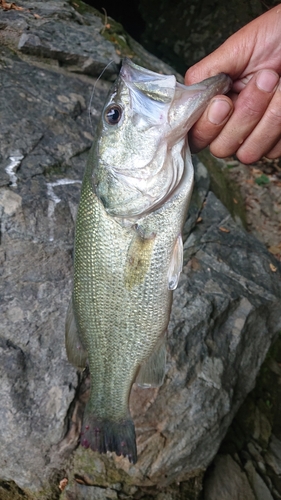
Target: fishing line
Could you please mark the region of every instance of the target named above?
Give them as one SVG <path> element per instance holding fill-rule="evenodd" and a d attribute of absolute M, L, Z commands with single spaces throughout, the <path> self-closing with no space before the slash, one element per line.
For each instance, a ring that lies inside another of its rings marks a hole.
<path fill-rule="evenodd" d="M 90 125 L 92 129 L 93 132 L 94 130 L 94 128 L 91 119 L 91 106 L 93 97 L 95 92 L 96 86 L 98 82 L 99 81 L 106 70 L 110 65 L 110 64 L 114 63 L 114 60 L 111 60 L 105 67 L 97 79 L 94 85 L 90 100 L 89 107 L 89 117 Z"/>

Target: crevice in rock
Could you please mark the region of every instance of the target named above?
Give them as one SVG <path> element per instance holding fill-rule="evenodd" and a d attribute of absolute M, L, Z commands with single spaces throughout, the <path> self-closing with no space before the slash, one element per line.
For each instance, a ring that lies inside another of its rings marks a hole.
<path fill-rule="evenodd" d="M 73 451 L 79 446 L 79 439 L 85 406 L 89 397 L 90 385 L 90 378 L 88 369 L 85 369 L 82 373 L 78 371 L 78 383 L 74 398 L 70 405 L 66 415 L 64 425 L 65 429 L 65 433 L 64 437 L 56 447 L 54 451 L 57 454 L 61 457 L 68 458 Z"/>

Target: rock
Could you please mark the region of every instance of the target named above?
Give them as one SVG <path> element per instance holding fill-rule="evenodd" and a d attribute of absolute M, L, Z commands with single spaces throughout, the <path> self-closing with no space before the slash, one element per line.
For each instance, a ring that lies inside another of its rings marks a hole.
<path fill-rule="evenodd" d="M 191 3 L 181 0 L 176 5 L 170 2 L 151 0 L 139 0 L 139 10 L 145 23 L 145 29 L 141 36 L 141 42 L 162 59 L 171 63 L 176 64 L 178 71 L 184 73 L 188 68 L 211 52 L 225 41 L 229 36 L 263 12 L 261 1 L 256 0 L 249 0 L 247 7 L 243 1 L 231 0 L 227 4 L 222 0 L 218 0 L 215 4 L 202 0 L 195 0 Z"/>
<path fill-rule="evenodd" d="M 245 466 L 245 469 L 247 473 L 249 481 L 251 485 L 255 495 L 256 500 L 273 500 L 273 498 L 269 490 L 259 474 L 258 474 L 253 465 L 251 461 L 248 461 Z"/>
<path fill-rule="evenodd" d="M 265 445 L 267 445 L 272 431 L 271 426 L 266 416 L 257 408 L 256 407 L 255 416 L 254 426 L 253 433 L 253 437 L 260 442 L 261 442 Z"/>
<path fill-rule="evenodd" d="M 261 453 L 262 449 L 256 443 L 250 442 L 249 442 L 247 446 L 247 448 L 250 454 L 257 464 L 258 463 L 263 461 L 263 460 L 260 453 Z"/>
<path fill-rule="evenodd" d="M 233 459 L 230 455 L 221 455 L 216 458 L 214 462 L 214 469 L 210 476 L 206 479 L 205 487 L 204 500 L 256 500 L 245 473 Z"/>
<path fill-rule="evenodd" d="M 272 434 L 270 440 L 268 451 L 265 456 L 265 460 L 268 465 L 272 468 L 275 473 L 279 476 L 281 475 L 281 441 L 274 436 L 274 434 Z"/>
<path fill-rule="evenodd" d="M 195 481 L 185 486 L 194 499 L 200 490 L 203 472 L 212 460 L 237 410 L 255 383 L 256 376 L 268 349 L 280 329 L 281 320 L 280 265 L 261 243 L 243 231 L 209 189 L 209 180 L 203 165 L 196 162 L 196 187 L 185 229 L 185 265 L 179 286 L 175 293 L 167 345 L 168 355 L 167 372 L 164 385 L 159 390 L 133 387 L 130 404 L 136 426 L 139 461 L 131 466 L 126 459 L 97 453 L 77 447 L 83 410 L 89 391 L 89 379 L 76 373 L 67 360 L 64 345 L 64 322 L 71 290 L 74 222 L 78 204 L 82 176 L 94 132 L 89 119 L 95 124 L 110 84 L 103 79 L 95 83 L 90 76 L 96 74 L 85 63 L 89 55 L 92 36 L 96 36 L 99 49 L 98 66 L 117 48 L 100 35 L 100 17 L 94 21 L 95 11 L 79 12 L 73 8 L 76 2 L 18 2 L 24 11 L 0 11 L 0 44 L 1 112 L 0 146 L 1 284 L 0 366 L 1 378 L 0 491 L 22 489 L 19 497 L 50 499 L 59 497 L 61 481 L 68 479 L 68 485 L 60 496 L 69 499 L 95 498 L 104 493 L 110 498 L 137 494 L 136 488 L 145 488 L 149 494 L 157 485 L 159 498 L 182 498 L 177 483 Z M 155 71 L 162 71 L 163 63 L 147 56 Z M 103 77 L 114 78 L 114 67 Z M 134 60 L 145 57 L 145 51 L 139 51 Z M 62 35 L 64 27 L 68 33 L 66 38 Z"/>
<path fill-rule="evenodd" d="M 80 484 L 79 489 L 79 493 L 78 493 L 74 491 L 73 492 L 68 494 L 66 498 L 68 499 L 66 500 L 75 500 L 78 498 L 82 500 L 113 500 L 118 499 L 117 492 L 111 489 L 107 488 L 92 487 L 90 488 L 86 486 L 81 486 Z"/>
<path fill-rule="evenodd" d="M 129 56 L 137 63 L 143 66 L 146 61 L 146 66 L 150 69 L 169 74 L 174 71 L 172 67 L 167 65 L 147 51 L 124 31 L 121 25 L 109 18 L 110 23 L 106 23 L 103 15 L 95 9 L 88 6 L 79 0 L 56 1 L 41 1 L 26 0 L 17 2 L 17 6 L 22 6 L 21 10 L 0 11 L 0 41 L 14 50 L 30 56 L 33 62 L 44 62 L 55 67 L 63 67 L 72 72 L 85 74 L 98 77 L 103 73 L 103 78 L 112 80 L 116 78 L 121 61 L 121 57 Z M 181 75 L 176 74 L 179 80 L 183 81 Z"/>

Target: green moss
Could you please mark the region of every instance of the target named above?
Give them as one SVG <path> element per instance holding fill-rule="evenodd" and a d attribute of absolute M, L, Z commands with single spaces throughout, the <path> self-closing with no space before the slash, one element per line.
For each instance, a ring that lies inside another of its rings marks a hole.
<path fill-rule="evenodd" d="M 34 497 L 30 495 L 23 490 L 19 487 L 18 487 L 14 481 L 0 481 L 0 499 L 7 500 L 35 500 Z"/>
<path fill-rule="evenodd" d="M 270 181 L 270 179 L 264 174 L 262 174 L 262 175 L 258 177 L 255 179 L 255 183 L 261 186 L 264 185 L 268 184 Z"/>
<path fill-rule="evenodd" d="M 112 459 L 111 459 L 106 455 L 100 455 L 99 453 L 79 447 L 75 452 L 71 476 L 69 478 L 69 486 L 71 486 L 77 478 L 84 479 L 85 483 L 93 486 L 106 487 L 112 487 L 113 484 L 120 483 L 130 485 L 133 483 L 132 477 L 122 469 L 118 469 Z"/>
<path fill-rule="evenodd" d="M 28 490 L 24 490 L 17 485 L 14 481 L 0 481 L 0 500 L 59 500 L 61 493 L 58 486 L 59 485 L 59 481 L 54 485 L 51 481 L 49 486 L 45 489 L 40 491 L 32 492 Z"/>
<path fill-rule="evenodd" d="M 93 7 L 86 4 L 80 0 L 70 0 L 70 5 L 82 15 L 90 13 L 100 18 L 105 26 L 101 30 L 101 34 L 106 39 L 115 45 L 116 50 L 120 57 L 133 57 L 133 52 L 129 45 L 127 32 L 124 29 L 122 25 L 111 18 L 108 18 L 106 14 L 103 14 Z"/>
<path fill-rule="evenodd" d="M 199 158 L 206 167 L 210 175 L 211 183 L 210 185 L 211 189 L 214 193 L 227 208 L 231 214 L 233 218 L 239 218 L 241 221 L 244 227 L 246 227 L 246 213 L 244 205 L 244 202 L 239 190 L 239 186 L 234 183 L 230 178 L 228 173 L 229 167 L 224 162 L 217 159 L 211 155 L 208 149 L 205 149 L 198 154 Z"/>
<path fill-rule="evenodd" d="M 120 33 L 114 31 L 114 28 L 110 22 L 110 24 L 111 28 L 108 28 L 103 31 L 103 36 L 109 41 L 117 46 L 117 50 L 121 51 L 122 56 L 133 56 L 132 50 L 130 48 L 127 42 L 125 34 L 118 34 Z"/>

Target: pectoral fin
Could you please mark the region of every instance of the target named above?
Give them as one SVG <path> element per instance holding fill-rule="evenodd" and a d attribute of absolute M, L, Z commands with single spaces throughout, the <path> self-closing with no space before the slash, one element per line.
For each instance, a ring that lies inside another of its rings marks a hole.
<path fill-rule="evenodd" d="M 147 388 L 151 388 L 158 387 L 162 385 L 165 374 L 166 358 L 166 349 L 164 339 L 162 339 L 160 344 L 153 352 L 147 360 L 141 367 L 139 372 L 136 378 L 136 382 L 140 387 Z"/>
<path fill-rule="evenodd" d="M 68 307 L 66 319 L 65 330 L 65 339 L 67 355 L 69 361 L 76 367 L 80 369 L 85 369 L 87 362 L 87 353 L 84 347 L 78 332 L 75 321 L 73 310 L 72 299 L 71 299 Z"/>
<path fill-rule="evenodd" d="M 181 271 L 182 271 L 183 263 L 183 245 L 181 233 L 177 238 L 174 247 L 170 264 L 168 271 L 168 288 L 169 290 L 173 290 L 177 287 Z"/>

